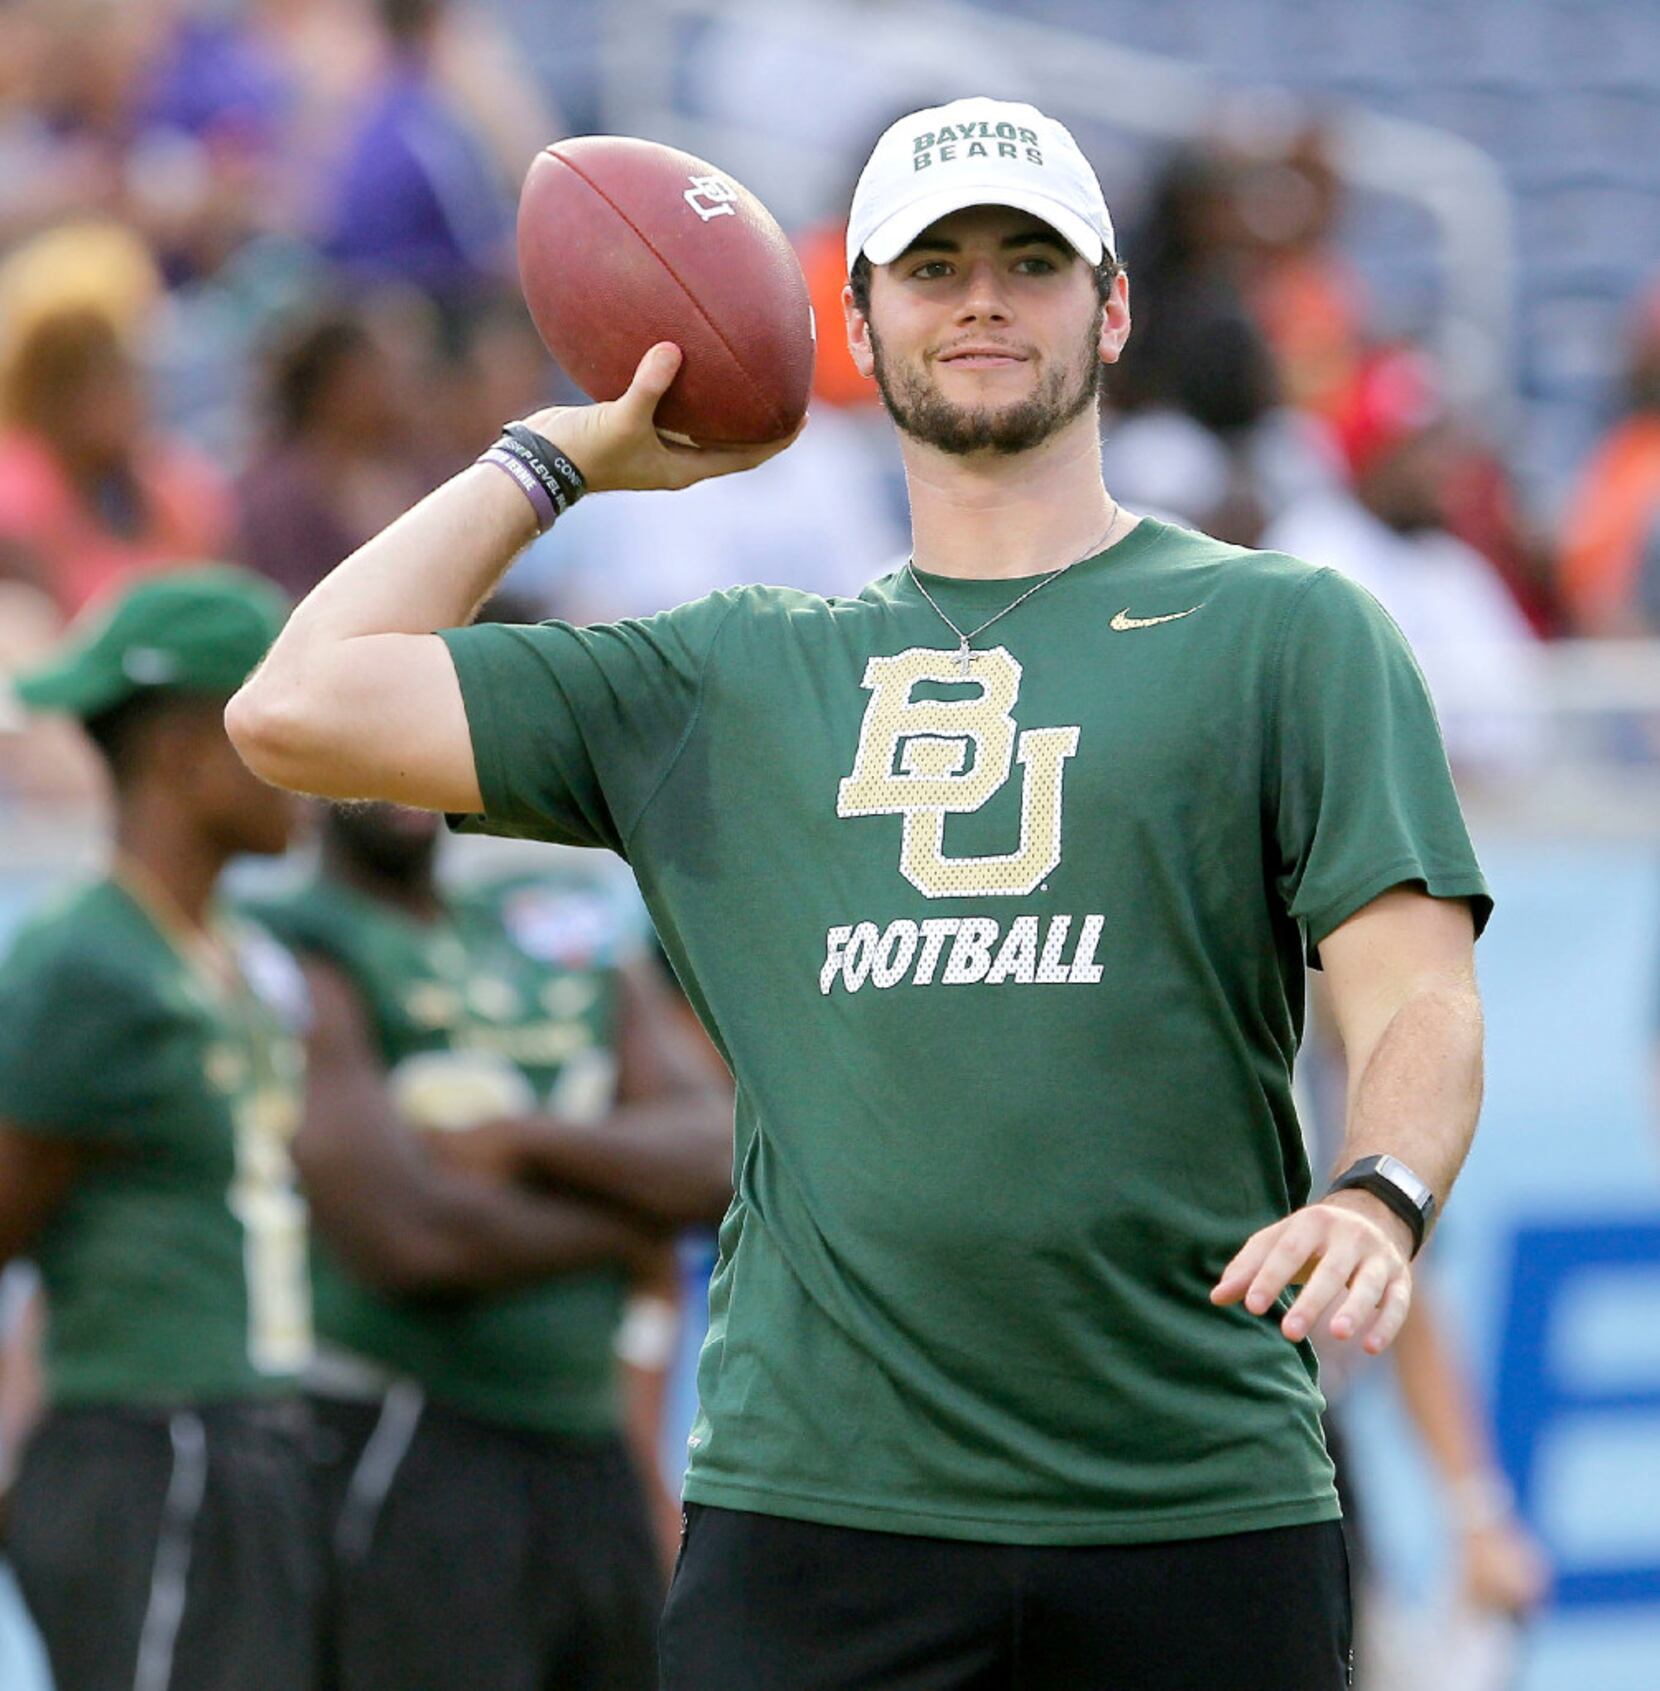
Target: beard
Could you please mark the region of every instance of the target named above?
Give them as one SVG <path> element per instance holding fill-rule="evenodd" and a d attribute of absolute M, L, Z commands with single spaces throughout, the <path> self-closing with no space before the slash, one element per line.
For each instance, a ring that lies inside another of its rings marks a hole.
<path fill-rule="evenodd" d="M 406 884 L 421 881 L 430 873 L 438 851 L 440 836 L 439 828 L 398 828 L 392 814 L 399 807 L 383 803 L 343 803 L 330 806 L 326 827 L 329 834 L 361 866 L 389 881 Z"/>
<path fill-rule="evenodd" d="M 1028 398 L 998 406 L 956 404 L 946 398 L 927 368 L 891 369 L 873 324 L 869 331 L 875 379 L 884 404 L 898 429 L 915 440 L 957 457 L 984 451 L 996 455 L 1014 455 L 1040 446 L 1099 400 L 1104 367 L 1099 363 L 1098 346 L 1105 306 L 1100 305 L 1075 363 L 1049 366 Z"/>

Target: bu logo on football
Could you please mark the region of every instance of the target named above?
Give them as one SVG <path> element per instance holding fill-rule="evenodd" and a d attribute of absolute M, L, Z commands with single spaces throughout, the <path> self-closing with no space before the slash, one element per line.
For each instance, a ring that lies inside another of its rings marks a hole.
<path fill-rule="evenodd" d="M 717 216 L 736 216 L 734 203 L 738 197 L 736 188 L 729 182 L 715 175 L 689 177 L 690 186 L 682 196 L 705 223 Z"/>
<path fill-rule="evenodd" d="M 891 814 L 903 817 L 899 868 L 904 877 L 928 897 L 1023 896 L 1034 891 L 1061 861 L 1063 784 L 1066 760 L 1076 754 L 1080 730 L 1077 725 L 1019 730 L 1011 712 L 1019 694 L 1022 667 L 1004 647 L 976 652 L 972 675 L 966 682 L 958 670 L 953 652 L 921 648 L 869 660 L 861 683 L 872 695 L 864 715 L 853 771 L 839 783 L 837 813 L 844 818 Z M 1017 761 L 1024 767 L 1019 848 L 1009 854 L 952 858 L 943 849 L 946 816 L 980 810 L 1007 782 Z M 924 681 L 978 688 L 977 697 L 914 699 L 915 688 Z"/>

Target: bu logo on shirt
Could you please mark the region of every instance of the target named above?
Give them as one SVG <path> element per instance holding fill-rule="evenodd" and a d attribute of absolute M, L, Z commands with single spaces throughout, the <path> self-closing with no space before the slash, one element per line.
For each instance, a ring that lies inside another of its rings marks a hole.
<path fill-rule="evenodd" d="M 839 785 L 837 811 L 842 818 L 896 814 L 903 818 L 899 864 L 901 874 L 927 897 L 1024 896 L 1034 891 L 1061 861 L 1063 784 L 1066 760 L 1076 754 L 1080 730 L 1076 725 L 1019 730 L 1011 712 L 1019 694 L 1022 667 L 1004 647 L 975 652 L 968 680 L 958 672 L 955 652 L 921 648 L 869 660 L 861 683 L 872 695 L 864 715 L 853 770 Z M 953 858 L 943 852 L 946 815 L 978 811 L 1007 783 L 1016 760 L 1023 766 L 1020 841 L 1009 854 Z M 977 697 L 914 699 L 915 688 L 923 682 L 978 687 Z"/>

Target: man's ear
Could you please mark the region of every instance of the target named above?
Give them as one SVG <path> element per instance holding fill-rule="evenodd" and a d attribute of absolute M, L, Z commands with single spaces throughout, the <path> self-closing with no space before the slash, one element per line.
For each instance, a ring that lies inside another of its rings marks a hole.
<path fill-rule="evenodd" d="M 1113 280 L 1105 303 L 1099 344 L 1099 355 L 1102 363 L 1110 365 L 1118 361 L 1130 332 L 1129 287 L 1127 272 L 1120 271 Z"/>
<path fill-rule="evenodd" d="M 870 343 L 870 332 L 868 320 L 855 303 L 851 286 L 843 286 L 842 301 L 849 354 L 856 369 L 866 379 L 873 379 L 875 366 L 874 356 Z"/>

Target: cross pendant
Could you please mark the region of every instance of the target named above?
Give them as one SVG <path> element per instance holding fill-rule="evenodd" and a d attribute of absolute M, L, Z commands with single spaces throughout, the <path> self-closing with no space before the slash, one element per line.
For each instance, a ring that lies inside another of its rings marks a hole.
<path fill-rule="evenodd" d="M 957 654 L 957 663 L 960 675 L 965 679 L 969 677 L 972 654 L 965 638 L 959 646 Z"/>

